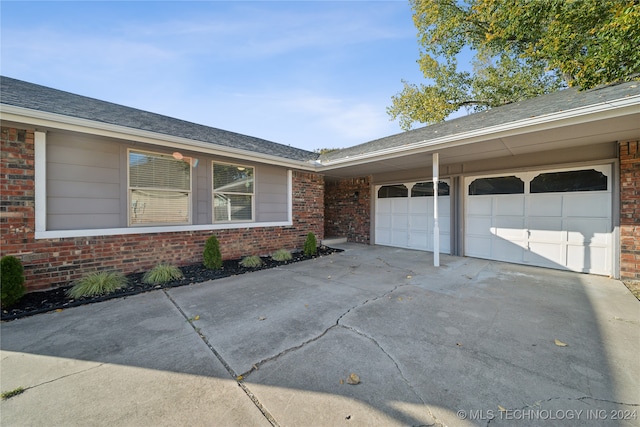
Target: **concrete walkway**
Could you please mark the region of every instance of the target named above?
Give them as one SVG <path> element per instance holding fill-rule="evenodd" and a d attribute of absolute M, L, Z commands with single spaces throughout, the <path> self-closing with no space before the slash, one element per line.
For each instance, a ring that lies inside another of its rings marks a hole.
<path fill-rule="evenodd" d="M 283 267 L 165 291 L 159 291 L 2 323 L 0 379 L 2 393 L 22 386 L 26 391 L 0 403 L 1 426 L 215 426 L 514 425 L 585 425 L 640 426 L 640 304 L 622 283 L 606 278 L 474 259 L 442 256 L 440 268 L 433 268 L 431 253 L 345 243 L 342 253 Z M 359 375 L 360 384 L 347 383 L 351 373 Z"/>

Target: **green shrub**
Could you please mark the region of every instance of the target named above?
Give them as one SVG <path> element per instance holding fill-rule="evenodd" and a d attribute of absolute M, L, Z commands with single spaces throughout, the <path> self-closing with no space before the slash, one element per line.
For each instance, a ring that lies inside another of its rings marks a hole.
<path fill-rule="evenodd" d="M 253 255 L 255 256 L 247 256 L 242 259 L 239 263 L 242 267 L 249 268 L 255 268 L 259 267 L 263 265 L 263 263 L 262 259 L 258 256 Z"/>
<path fill-rule="evenodd" d="M 152 268 L 151 270 L 145 273 L 142 279 L 143 283 L 152 284 L 159 284 L 168 282 L 174 280 L 180 279 L 184 277 L 180 269 L 179 268 L 169 264 L 161 263 Z"/>
<path fill-rule="evenodd" d="M 212 235 L 207 240 L 205 244 L 203 256 L 203 263 L 207 269 L 218 269 L 222 268 L 222 258 L 219 243 L 217 237 Z"/>
<path fill-rule="evenodd" d="M 2 307 L 9 307 L 16 303 L 21 299 L 25 292 L 24 281 L 25 283 L 24 269 L 20 260 L 14 256 L 4 256 L 0 261 L 0 286 L 1 290 L 0 295 Z"/>
<path fill-rule="evenodd" d="M 317 254 L 317 241 L 315 236 L 313 233 L 309 232 L 307 235 L 304 245 L 304 251 L 303 251 L 305 256 L 313 256 Z"/>
<path fill-rule="evenodd" d="M 271 257 L 273 260 L 281 262 L 291 260 L 292 256 L 291 252 L 285 249 L 279 249 L 273 253 Z"/>
<path fill-rule="evenodd" d="M 68 296 L 75 299 L 82 297 L 90 296 L 105 295 L 113 292 L 128 285 L 127 278 L 121 272 L 113 271 L 109 272 L 105 271 L 101 271 L 88 274 L 76 282 L 67 292 Z"/>

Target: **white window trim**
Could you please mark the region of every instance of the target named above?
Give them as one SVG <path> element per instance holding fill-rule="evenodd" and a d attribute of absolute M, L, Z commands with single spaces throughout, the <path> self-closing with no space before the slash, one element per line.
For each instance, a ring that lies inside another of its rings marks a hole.
<path fill-rule="evenodd" d="M 193 225 L 154 226 L 98 229 L 64 230 L 46 230 L 47 204 L 46 183 L 47 179 L 46 170 L 46 132 L 34 131 L 34 175 L 35 221 L 36 229 L 34 235 L 34 239 L 48 239 L 105 236 L 143 234 L 200 231 L 209 231 L 246 228 L 277 227 L 289 227 L 293 225 L 293 174 L 291 169 L 287 170 L 287 189 L 288 217 L 286 221 L 268 222 L 236 223 Z"/>
<path fill-rule="evenodd" d="M 160 188 L 145 188 L 131 187 L 130 182 L 130 156 L 132 152 L 136 153 L 166 156 L 171 157 L 171 155 L 166 153 L 128 148 L 127 151 L 127 158 L 126 162 L 127 174 L 127 224 L 132 228 L 131 209 L 131 191 L 136 189 L 167 191 L 188 192 L 188 202 L 187 206 L 188 212 L 188 220 L 184 223 L 150 223 L 146 225 L 137 224 L 133 227 L 148 227 L 179 226 L 190 225 L 194 222 L 192 218 L 193 214 L 192 203 L 193 172 L 190 168 L 189 175 L 189 190 L 180 190 Z"/>
<path fill-rule="evenodd" d="M 212 211 L 211 220 L 212 224 L 226 224 L 249 223 L 255 223 L 256 219 L 256 212 L 255 205 L 256 199 L 257 175 L 257 171 L 255 166 L 248 165 L 239 163 L 223 162 L 213 160 L 211 163 L 211 196 L 212 194 L 211 207 Z M 213 188 L 214 172 L 214 168 L 216 164 L 221 165 L 228 166 L 249 168 L 253 170 L 253 193 L 226 192 L 218 192 Z M 224 194 L 249 195 L 251 196 L 251 221 L 236 220 L 215 221 L 215 193 Z"/>

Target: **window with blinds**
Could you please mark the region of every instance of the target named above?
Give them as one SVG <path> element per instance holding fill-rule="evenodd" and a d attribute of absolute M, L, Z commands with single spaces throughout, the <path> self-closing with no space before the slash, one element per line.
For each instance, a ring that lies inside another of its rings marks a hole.
<path fill-rule="evenodd" d="M 190 224 L 191 219 L 190 209 L 191 203 L 191 168 L 190 163 L 175 158 L 170 155 L 130 150 L 129 155 L 129 225 L 138 225 Z"/>
<path fill-rule="evenodd" d="M 254 168 L 238 165 L 213 163 L 213 222 L 253 221 L 254 217 Z"/>

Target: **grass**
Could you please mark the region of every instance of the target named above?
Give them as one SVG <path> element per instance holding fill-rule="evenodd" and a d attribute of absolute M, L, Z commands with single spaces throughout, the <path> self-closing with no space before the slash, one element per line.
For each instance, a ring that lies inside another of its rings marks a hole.
<path fill-rule="evenodd" d="M 276 251 L 271 255 L 272 259 L 279 262 L 287 261 L 292 259 L 292 256 L 291 252 L 285 249 L 280 249 Z"/>
<path fill-rule="evenodd" d="M 1 397 L 3 401 L 4 400 L 11 398 L 20 394 L 24 392 L 26 390 L 22 387 L 17 387 L 15 389 L 1 393 Z"/>
<path fill-rule="evenodd" d="M 248 256 L 243 258 L 239 263 L 242 267 L 249 268 L 256 268 L 262 266 L 263 262 L 261 258 L 258 256 L 252 255 L 254 256 Z"/>
<path fill-rule="evenodd" d="M 106 295 L 126 286 L 128 284 L 127 279 L 122 273 L 115 271 L 109 272 L 105 271 L 92 273 L 82 278 L 73 285 L 67 292 L 68 296 L 75 299 L 88 296 Z"/>
<path fill-rule="evenodd" d="M 159 284 L 168 282 L 172 280 L 179 279 L 183 278 L 183 273 L 179 268 L 169 264 L 162 263 L 157 265 L 149 271 L 144 274 L 142 281 L 148 284 Z"/>

